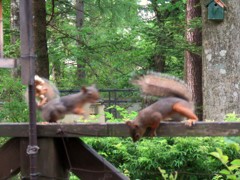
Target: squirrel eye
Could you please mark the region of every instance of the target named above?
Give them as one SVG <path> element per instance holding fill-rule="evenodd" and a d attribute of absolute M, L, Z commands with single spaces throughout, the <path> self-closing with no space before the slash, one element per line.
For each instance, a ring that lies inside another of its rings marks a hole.
<path fill-rule="evenodd" d="M 134 126 L 137 130 L 139 127 L 138 125 L 134 125 Z"/>
<path fill-rule="evenodd" d="M 136 140 L 140 139 L 140 135 L 138 134 L 139 133 L 135 134 L 135 140 Z"/>

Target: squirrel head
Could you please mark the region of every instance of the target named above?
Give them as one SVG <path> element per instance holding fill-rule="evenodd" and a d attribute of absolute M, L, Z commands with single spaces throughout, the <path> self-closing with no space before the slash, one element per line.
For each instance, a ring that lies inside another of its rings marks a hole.
<path fill-rule="evenodd" d="M 96 85 L 94 85 L 87 87 L 83 86 L 81 89 L 81 92 L 86 95 L 86 97 L 88 101 L 88 102 L 93 103 L 97 101 L 100 97 L 99 92 L 95 86 Z"/>
<path fill-rule="evenodd" d="M 130 135 L 132 138 L 133 142 L 135 142 L 139 140 L 143 135 L 145 131 L 143 128 L 142 128 L 137 124 L 133 121 L 126 121 L 126 125 L 128 126 L 130 131 Z"/>

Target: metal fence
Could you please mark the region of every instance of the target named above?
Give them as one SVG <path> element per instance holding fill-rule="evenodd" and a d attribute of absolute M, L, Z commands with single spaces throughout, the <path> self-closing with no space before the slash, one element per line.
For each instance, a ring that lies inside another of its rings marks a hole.
<path fill-rule="evenodd" d="M 119 117 L 119 115 L 115 107 L 117 106 L 121 106 L 127 108 L 131 106 L 132 104 L 141 102 L 139 94 L 139 90 L 133 89 L 99 89 L 100 95 L 101 99 L 100 97 L 99 103 L 103 104 L 105 107 L 105 111 L 112 113 L 115 118 Z M 79 90 L 60 90 L 60 92 L 61 96 L 79 92 Z"/>

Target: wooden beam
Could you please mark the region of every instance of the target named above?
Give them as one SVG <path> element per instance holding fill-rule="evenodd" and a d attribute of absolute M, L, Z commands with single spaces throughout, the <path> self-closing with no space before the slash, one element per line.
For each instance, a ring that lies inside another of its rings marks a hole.
<path fill-rule="evenodd" d="M 14 176 L 20 172 L 20 151 L 19 146 L 20 142 L 19 138 L 13 138 L 9 140 L 6 143 L 0 147 L 0 160 L 1 158 L 0 165 L 0 179 L 11 179 L 12 176 Z"/>
<path fill-rule="evenodd" d="M 56 179 L 68 179 L 69 173 L 63 160 L 65 158 L 61 153 L 62 149 L 65 147 L 61 146 L 59 147 L 55 142 L 55 138 L 42 138 L 38 138 L 38 145 L 40 149 L 36 157 L 37 158 L 36 173 L 37 171 L 36 178 L 39 179 L 43 180 Z M 29 142 L 28 138 L 18 138 L 20 142 L 20 159 L 21 173 L 22 179 L 31 179 L 29 175 L 30 173 L 30 163 L 29 158 L 30 158 L 26 151 L 28 147 L 29 143 Z M 56 139 L 60 140 L 60 138 L 56 138 Z"/>
<path fill-rule="evenodd" d="M 17 61 L 16 59 L 8 58 L 0 58 L 0 68 L 16 68 L 17 64 L 16 60 Z"/>
<path fill-rule="evenodd" d="M 60 139 L 58 140 L 62 142 L 57 145 L 58 148 L 62 146 L 61 150 L 65 150 L 65 155 L 69 158 L 64 158 L 67 160 L 64 164 L 69 166 L 68 169 L 81 179 L 104 179 L 108 180 L 112 179 L 117 180 L 129 180 L 129 178 L 127 177 L 105 159 L 101 156 L 93 149 L 87 145 L 81 140 L 78 138 L 54 138 L 56 139 Z"/>
<path fill-rule="evenodd" d="M 37 128 L 38 137 L 129 137 L 129 132 L 128 127 L 123 123 L 105 123 L 101 124 L 97 123 L 84 123 L 60 124 L 60 123 L 42 124 L 38 123 Z M 183 124 L 185 123 L 171 122 L 162 122 L 157 130 L 157 136 L 162 137 L 168 137 L 191 136 L 240 136 L 240 122 L 200 122 L 196 123 L 193 127 L 188 127 Z M 7 137 L 29 137 L 29 132 L 28 123 L 0 123 L 0 136 Z"/>

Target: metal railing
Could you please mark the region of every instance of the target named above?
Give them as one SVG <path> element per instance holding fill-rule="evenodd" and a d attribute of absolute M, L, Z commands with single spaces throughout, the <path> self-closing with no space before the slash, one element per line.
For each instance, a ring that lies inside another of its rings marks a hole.
<path fill-rule="evenodd" d="M 129 106 L 134 103 L 140 102 L 142 101 L 138 98 L 133 98 L 135 97 L 139 97 L 139 90 L 133 89 L 99 89 L 100 94 L 101 98 L 100 97 L 99 103 L 103 104 L 105 107 L 105 111 L 112 113 L 115 118 L 119 117 L 119 115 L 117 111 L 114 107 L 119 106 Z M 79 92 L 79 90 L 60 90 L 60 92 L 61 96 Z M 113 107 L 111 108 L 109 110 L 109 107 Z"/>

